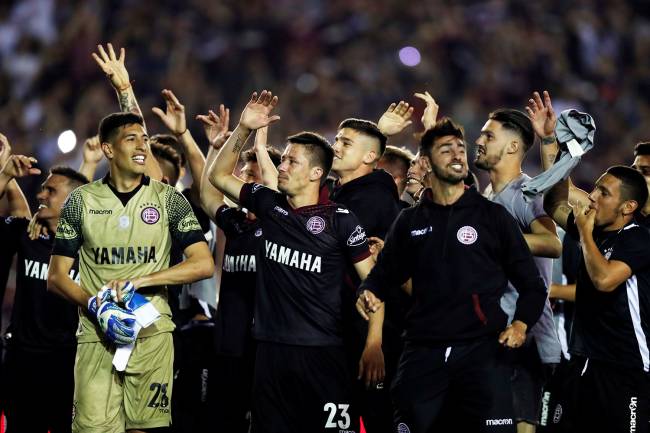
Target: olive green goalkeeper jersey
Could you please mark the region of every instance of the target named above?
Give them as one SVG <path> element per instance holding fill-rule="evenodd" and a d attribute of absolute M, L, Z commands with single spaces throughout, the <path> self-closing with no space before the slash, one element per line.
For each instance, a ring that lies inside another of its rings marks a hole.
<path fill-rule="evenodd" d="M 187 200 L 172 187 L 144 176 L 139 186 L 130 193 L 119 193 L 109 182 L 108 174 L 105 178 L 80 187 L 71 192 L 63 207 L 57 230 L 53 254 L 71 257 L 79 257 L 80 285 L 89 294 L 94 296 L 106 282 L 116 279 L 130 279 L 162 270 L 169 267 L 172 242 L 182 250 L 193 243 L 205 241 L 201 228 Z M 174 330 L 168 303 L 166 287 L 158 286 L 138 289 L 158 310 L 162 316 L 157 322 L 140 331 L 139 337 L 145 337 Z M 92 342 L 102 340 L 102 331 L 84 309 L 80 309 L 80 319 L 77 334 L 78 342 Z"/>

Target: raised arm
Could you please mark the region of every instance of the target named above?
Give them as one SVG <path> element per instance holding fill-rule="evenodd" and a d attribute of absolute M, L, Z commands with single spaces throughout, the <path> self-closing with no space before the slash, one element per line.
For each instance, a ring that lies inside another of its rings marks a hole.
<path fill-rule="evenodd" d="M 171 90 L 163 89 L 162 95 L 166 103 L 166 110 L 164 113 L 158 106 L 151 109 L 161 120 L 171 133 L 177 137 L 185 152 L 189 165 L 190 172 L 193 180 L 191 188 L 193 197 L 197 197 L 200 195 L 201 181 L 201 173 L 203 172 L 206 161 L 204 156 L 187 127 L 186 121 L 185 108 Z"/>
<path fill-rule="evenodd" d="M 204 212 L 213 220 L 215 220 L 216 211 L 220 206 L 224 204 L 223 197 L 223 193 L 213 186 L 208 179 L 208 175 L 211 167 L 215 160 L 220 148 L 224 145 L 231 133 L 228 129 L 229 121 L 229 110 L 221 104 L 219 110 L 219 115 L 210 110 L 208 115 L 198 115 L 196 118 L 202 122 L 207 138 L 210 144 L 206 161 L 201 177 L 200 196 L 201 206 Z"/>
<path fill-rule="evenodd" d="M 9 215 L 19 217 L 31 218 L 31 212 L 27 201 L 20 187 L 15 179 L 11 179 L 0 193 L 0 215 Z M 11 155 L 11 147 L 7 138 L 2 134 L 0 134 L 0 170 L 5 166 Z"/>
<path fill-rule="evenodd" d="M 254 148 L 261 174 L 262 182 L 264 185 L 276 191 L 278 190 L 277 186 L 278 180 L 278 171 L 270 157 L 267 148 L 268 127 L 264 127 L 257 130 L 255 135 Z"/>
<path fill-rule="evenodd" d="M 21 155 L 11 155 L 0 172 L 0 197 L 3 197 L 9 186 L 13 183 L 18 190 L 13 192 L 14 195 L 18 195 L 22 198 L 16 201 L 23 202 L 19 205 L 15 205 L 16 197 L 9 201 L 9 209 L 10 215 L 31 217 L 31 213 L 29 213 L 29 208 L 23 195 L 14 178 L 19 178 L 31 175 L 37 175 L 41 173 L 40 169 L 33 166 L 38 162 L 35 158 Z M 21 214 L 20 208 L 27 208 L 27 215 Z"/>
<path fill-rule="evenodd" d="M 540 154 L 543 172 L 547 170 L 554 164 L 559 152 L 559 145 L 556 138 L 555 129 L 557 121 L 557 117 L 552 106 L 551 98 L 548 91 L 543 91 L 543 100 L 538 91 L 533 93 L 533 97 L 529 100 L 529 104 L 525 108 L 531 120 L 534 130 L 540 141 Z"/>
<path fill-rule="evenodd" d="M 79 169 L 79 172 L 85 176 L 89 181 L 93 181 L 98 164 L 100 163 L 104 155 L 101 147 L 98 135 L 85 140 L 83 147 L 83 160 Z"/>
<path fill-rule="evenodd" d="M 107 43 L 107 47 L 108 53 L 101 45 L 97 45 L 98 53 L 92 53 L 93 58 L 109 79 L 118 96 L 120 110 L 124 112 L 131 112 L 140 115 L 143 119 L 143 126 L 146 132 L 146 126 L 144 123 L 144 117 L 136 99 L 132 85 L 129 79 L 129 75 L 125 65 L 125 49 L 120 47 L 120 55 L 118 59 L 111 43 Z M 163 176 L 162 171 L 151 151 L 150 146 L 147 145 L 147 157 L 145 161 L 145 173 L 152 178 L 157 180 L 161 180 Z"/>
<path fill-rule="evenodd" d="M 242 180 L 233 175 L 233 171 L 236 165 L 240 152 L 253 130 L 261 128 L 281 118 L 277 115 L 269 116 L 278 101 L 277 96 L 273 96 L 271 92 L 264 90 L 261 94 L 253 93 L 240 118 L 239 123 L 220 151 L 209 172 L 209 181 L 233 201 L 238 202 L 241 188 L 244 184 Z"/>
<path fill-rule="evenodd" d="M 431 129 L 435 126 L 439 107 L 434 99 L 427 90 L 423 93 L 415 93 L 414 96 L 424 101 L 426 104 L 421 120 L 424 127 L 425 132 Z"/>
<path fill-rule="evenodd" d="M 407 127 L 413 123 L 409 120 L 415 108 L 409 106 L 409 104 L 404 101 L 400 101 L 399 103 L 391 103 L 387 110 L 382 115 L 377 124 L 381 132 L 388 137 L 398 134 L 404 130 Z"/>

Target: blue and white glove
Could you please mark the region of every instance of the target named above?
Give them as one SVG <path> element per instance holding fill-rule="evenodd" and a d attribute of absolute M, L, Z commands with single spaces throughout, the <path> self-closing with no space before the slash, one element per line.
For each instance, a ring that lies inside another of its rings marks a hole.
<path fill-rule="evenodd" d="M 122 298 L 121 300 L 118 300 L 117 291 L 115 290 L 111 290 L 110 293 L 113 302 L 121 302 L 125 304 L 125 305 L 129 303 L 135 292 L 135 287 L 130 281 L 126 281 L 123 287 L 121 288 Z"/>
<path fill-rule="evenodd" d="M 136 321 L 135 315 L 125 309 L 110 301 L 110 290 L 102 289 L 96 297 L 91 297 L 88 303 L 88 311 L 96 316 L 100 327 L 108 339 L 112 342 L 118 345 L 126 345 L 135 342 L 137 336 L 133 327 Z M 99 309 L 97 306 L 97 301 L 98 297 L 101 301 Z"/>

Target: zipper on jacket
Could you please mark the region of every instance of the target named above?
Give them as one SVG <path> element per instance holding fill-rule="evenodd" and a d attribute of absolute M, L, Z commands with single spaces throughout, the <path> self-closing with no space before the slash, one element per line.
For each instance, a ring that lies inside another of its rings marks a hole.
<path fill-rule="evenodd" d="M 487 324 L 487 318 L 481 308 L 481 307 L 478 294 L 472 294 L 472 298 L 473 306 L 475 312 L 477 316 L 484 326 Z"/>
<path fill-rule="evenodd" d="M 443 241 L 442 258 L 446 260 L 447 248 L 447 239 L 449 235 L 448 236 L 450 222 L 452 218 L 454 209 L 454 205 L 452 204 L 450 208 L 450 210 L 448 214 L 444 232 L 443 233 Z"/>

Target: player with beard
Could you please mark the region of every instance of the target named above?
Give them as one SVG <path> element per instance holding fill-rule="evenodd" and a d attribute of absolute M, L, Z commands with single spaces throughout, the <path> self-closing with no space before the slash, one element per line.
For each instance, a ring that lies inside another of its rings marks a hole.
<path fill-rule="evenodd" d="M 3 217 L 0 221 L 0 235 L 3 240 L 2 268 L 10 268 L 12 256 L 17 255 L 17 268 L 16 289 L 11 319 L 7 333 L 7 350 L 4 368 L 6 379 L 2 391 L 6 398 L 6 411 L 8 432 L 23 432 L 46 433 L 70 432 L 71 426 L 74 382 L 73 371 L 76 348 L 75 334 L 78 319 L 76 307 L 47 291 L 48 265 L 61 208 L 65 199 L 72 190 L 89 182 L 83 175 L 67 167 L 54 167 L 50 172 L 37 195 L 39 210 L 36 217 L 48 232 L 33 240 L 29 238 L 27 231 L 29 219 L 12 216 Z M 35 166 L 35 159 L 13 154 L 0 172 L 0 196 L 4 194 L 7 184 L 14 179 L 41 173 Z M 79 281 L 78 267 L 76 260 L 69 273 L 72 279 Z M 38 417 L 34 413 L 35 408 L 39 408 Z"/>
<path fill-rule="evenodd" d="M 205 428 L 236 433 L 248 433 L 250 426 L 251 396 L 254 365 L 255 344 L 252 335 L 257 263 L 257 253 L 262 246 L 262 230 L 260 222 L 252 212 L 225 204 L 223 194 L 211 185 L 208 179 L 209 169 L 228 136 L 229 112 L 222 104 L 218 115 L 211 111 L 206 115 L 196 116 L 203 122 L 210 145 L 201 183 L 201 203 L 206 213 L 210 215 L 225 236 L 225 244 L 221 254 L 222 259 L 218 306 L 214 320 L 215 326 L 213 338 L 216 344 L 216 364 L 208 373 L 207 402 L 210 411 L 205 419 Z M 280 164 L 280 152 L 273 148 L 266 148 L 265 131 L 261 129 L 256 131 L 255 148 L 242 153 L 243 165 L 239 171 L 239 178 L 248 183 L 264 184 L 273 189 L 277 188 L 277 171 L 271 185 L 264 183 L 260 161 L 268 158 L 273 170 Z M 191 411 L 195 411 L 191 406 L 199 406 L 194 402 L 182 403 Z"/>
<path fill-rule="evenodd" d="M 322 184 L 330 171 L 333 152 L 327 140 L 316 134 L 305 132 L 289 137 L 278 171 L 278 192 L 254 183 L 246 184 L 232 173 L 241 150 L 252 131 L 279 119 L 269 114 L 278 102 L 270 92 L 264 91 L 259 95 L 254 93 L 242 114 L 238 125 L 219 153 L 210 173 L 210 182 L 231 199 L 255 214 L 260 221 L 264 245 L 257 263 L 257 278 L 254 334 L 257 344 L 253 392 L 253 432 L 284 432 L 358 430 L 358 417 L 356 409 L 350 405 L 351 377 L 342 345 L 343 277 L 347 262 L 352 261 L 361 278 L 365 276 L 374 263 L 368 250 L 365 234 L 354 214 L 344 206 L 332 203 L 320 194 Z M 369 381 L 376 382 L 383 374 L 383 363 L 377 359 L 362 359 L 362 368 Z M 380 341 L 383 312 L 382 308 L 372 318 L 369 328 L 367 346 L 374 346 Z"/>
<path fill-rule="evenodd" d="M 648 431 L 650 400 L 650 359 L 648 355 L 648 316 L 650 309 L 650 232 L 636 223 L 635 219 L 648 199 L 648 192 L 645 180 L 639 172 L 630 167 L 616 166 L 610 168 L 597 180 L 593 191 L 589 194 L 573 186 L 570 180 L 562 181 L 546 194 L 545 205 L 548 213 L 573 238 L 580 241 L 582 256 L 576 287 L 575 311 L 570 341 L 572 404 L 567 410 L 568 419 L 573 421 L 569 431 L 583 432 L 604 431 L 613 432 Z"/>
<path fill-rule="evenodd" d="M 635 158 L 632 167 L 638 171 L 644 176 L 649 193 L 650 193 L 650 142 L 642 142 L 635 145 L 634 154 Z M 647 228 L 650 228 L 650 201 L 647 201 L 636 217 L 636 221 Z"/>
<path fill-rule="evenodd" d="M 422 137 L 420 154 L 429 157 L 433 173 L 431 186 L 416 205 L 403 211 L 392 226 L 376 265 L 361 286 L 356 308 L 363 317 L 374 310 L 387 293 L 411 278 L 414 302 L 406 317 L 405 346 L 391 391 L 395 408 L 394 427 L 399 431 L 425 433 L 434 425 L 445 402 L 453 404 L 459 414 L 458 427 L 464 431 L 515 431 L 513 415 L 509 365 L 505 359 L 506 348 L 520 347 L 525 342 L 527 329 L 535 324 L 544 306 L 546 290 L 524 239 L 514 220 L 504 208 L 482 197 L 476 189 L 466 187 L 463 181 L 469 175 L 463 129 L 447 118 L 443 118 Z M 512 281 L 519 292 L 514 320 L 508 326 L 507 315 L 501 310 L 499 302 L 507 287 L 508 281 Z"/>
<path fill-rule="evenodd" d="M 521 187 L 530 177 L 522 172 L 522 163 L 535 138 L 535 131 L 541 137 L 553 134 L 555 118 L 547 119 L 546 112 L 538 111 L 532 122 L 524 112 L 511 109 L 500 109 L 491 113 L 476 142 L 477 148 L 475 166 L 489 173 L 490 183 L 482 194 L 489 199 L 504 206 L 517 222 L 534 257 L 539 271 L 548 290 L 551 282 L 553 259 L 560 256 L 562 247 L 553 220 L 544 212 L 542 195 L 531 201 L 525 201 Z M 512 354 L 512 382 L 515 413 L 519 433 L 534 432 L 539 419 L 543 385 L 552 368 L 561 362 L 561 348 L 554 324 L 551 305 L 547 299 L 543 314 L 535 325 L 529 330 L 526 344 Z M 506 294 L 501 300 L 502 307 L 511 320 L 514 313 L 517 292 L 510 283 Z M 549 131 L 544 129 L 547 124 Z"/>

